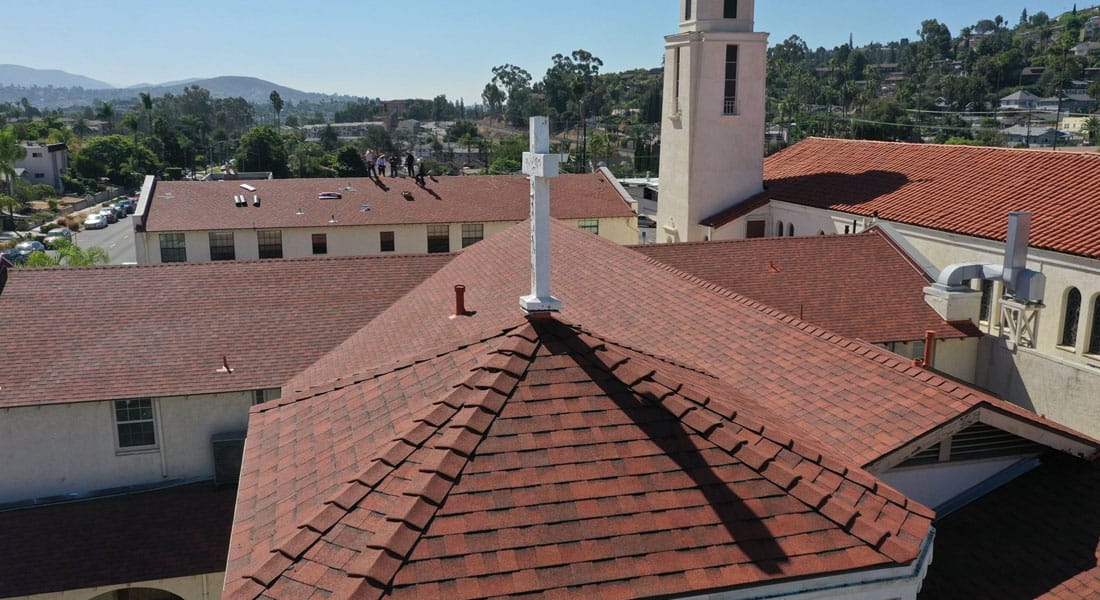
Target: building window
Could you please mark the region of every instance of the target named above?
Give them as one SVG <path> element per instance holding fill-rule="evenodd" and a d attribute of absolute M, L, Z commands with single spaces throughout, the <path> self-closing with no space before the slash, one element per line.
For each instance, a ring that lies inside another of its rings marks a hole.
<path fill-rule="evenodd" d="M 152 399 L 115 400 L 114 408 L 119 448 L 131 448 L 155 446 L 156 442 Z"/>
<path fill-rule="evenodd" d="M 781 238 L 784 234 L 784 223 L 781 221 L 777 221 L 776 228 L 776 236 Z"/>
<path fill-rule="evenodd" d="M 209 232 L 209 238 L 210 252 L 211 260 L 235 260 L 234 236 L 232 232 Z"/>
<path fill-rule="evenodd" d="M 483 224 L 462 224 L 462 248 L 465 248 L 483 239 L 484 237 Z"/>
<path fill-rule="evenodd" d="M 794 236 L 794 225 L 792 224 L 788 224 L 787 234 L 790 238 Z"/>
<path fill-rule="evenodd" d="M 445 224 L 432 224 L 427 226 L 427 244 L 429 253 L 445 253 L 450 252 L 449 245 L 449 225 Z"/>
<path fill-rule="evenodd" d="M 278 259 L 283 258 L 283 250 L 281 238 L 281 231 L 277 230 L 257 231 L 258 247 L 259 259 Z"/>
<path fill-rule="evenodd" d="M 187 262 L 185 239 L 185 234 L 181 233 L 167 233 L 159 235 L 161 263 L 180 262 Z"/>
<path fill-rule="evenodd" d="M 1075 288 L 1071 287 L 1067 293 L 1063 315 L 1063 325 L 1059 345 L 1072 348 L 1076 345 L 1078 325 L 1082 298 L 1079 290 Z"/>
<path fill-rule="evenodd" d="M 393 231 L 382 231 L 380 234 L 380 252 L 395 252 L 395 235 Z"/>
<path fill-rule="evenodd" d="M 35 173 L 34 176 L 34 178 L 39 179 L 44 179 L 45 175 L 44 173 Z"/>
<path fill-rule="evenodd" d="M 1098 295 L 1093 303 L 1091 319 L 1090 334 L 1087 353 L 1093 355 L 1100 355 L 1100 295 Z"/>
<path fill-rule="evenodd" d="M 327 254 L 327 234 L 321 233 L 316 233 L 311 235 L 312 247 L 312 253 L 315 255 L 323 255 Z"/>
<path fill-rule="evenodd" d="M 994 281 L 982 279 L 980 284 L 981 294 L 979 317 L 979 322 L 989 322 L 992 309 Z"/>
<path fill-rule="evenodd" d="M 40 152 L 32 152 L 32 157 L 37 158 L 38 158 L 42 157 L 42 153 Z"/>
<path fill-rule="evenodd" d="M 728 45 L 726 51 L 725 83 L 723 109 L 723 114 L 730 115 L 737 114 L 736 107 L 736 88 L 738 49 L 738 45 Z"/>
<path fill-rule="evenodd" d="M 599 223 L 598 219 L 582 219 L 578 221 L 578 225 L 580 229 L 593 233 L 598 235 L 599 231 Z"/>
<path fill-rule="evenodd" d="M 681 79 L 681 49 L 678 47 L 674 49 L 674 70 L 673 74 L 674 88 L 674 112 L 679 112 L 680 108 L 679 99 L 680 101 Z"/>
<path fill-rule="evenodd" d="M 684 20 L 686 21 L 691 20 L 692 16 L 692 5 L 695 0 L 685 0 L 684 5 Z"/>
<path fill-rule="evenodd" d="M 748 220 L 746 223 L 746 238 L 762 238 L 766 236 L 766 220 Z"/>
<path fill-rule="evenodd" d="M 738 0 L 724 0 L 724 18 L 729 19 L 734 19 L 738 18 Z"/>
<path fill-rule="evenodd" d="M 278 399 L 281 397 L 281 388 L 269 388 L 267 389 L 258 389 L 254 390 L 252 404 L 255 405 L 262 404 L 266 402 Z"/>

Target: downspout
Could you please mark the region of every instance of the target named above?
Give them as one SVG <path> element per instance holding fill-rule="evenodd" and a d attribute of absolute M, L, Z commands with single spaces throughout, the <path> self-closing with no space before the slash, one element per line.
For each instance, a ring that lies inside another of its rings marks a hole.
<path fill-rule="evenodd" d="M 159 444 L 162 478 L 167 478 L 167 466 L 166 455 L 167 445 L 163 433 L 163 421 L 160 408 L 160 399 L 156 397 L 153 401 L 155 415 L 154 421 L 156 428 L 156 434 L 160 442 Z"/>

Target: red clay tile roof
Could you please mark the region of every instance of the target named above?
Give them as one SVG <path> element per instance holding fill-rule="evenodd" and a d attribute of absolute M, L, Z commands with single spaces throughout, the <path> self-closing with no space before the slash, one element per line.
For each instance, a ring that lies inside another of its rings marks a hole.
<path fill-rule="evenodd" d="M 941 339 L 977 336 L 981 333 L 971 322 L 947 323 L 923 300 L 923 287 L 932 283 L 923 272 L 878 228 L 864 234 L 848 236 L 816 236 L 674 244 L 652 244 L 633 247 L 637 251 L 670 266 L 846 336 L 876 343 L 921 340 L 929 329 Z"/>
<path fill-rule="evenodd" d="M 929 600 L 987 598 L 1070 600 L 1100 597 L 1100 514 L 1100 461 L 1084 462 L 1057 455 L 1045 456 L 1041 466 L 936 523 L 935 557 L 925 579 L 919 598 Z"/>
<path fill-rule="evenodd" d="M 254 409 L 230 554 L 225 595 L 229 598 L 300 598 L 315 593 L 340 597 L 468 598 L 529 595 L 616 598 L 707 592 L 796 578 L 908 564 L 919 556 L 932 513 L 859 469 L 849 468 L 754 403 L 710 376 L 624 348 L 552 319 L 521 322 L 516 328 L 426 361 L 342 383 L 332 392 L 286 399 Z"/>
<path fill-rule="evenodd" d="M 705 225 L 720 226 L 773 199 L 871 217 L 876 210 L 882 219 L 983 238 L 1004 241 L 1009 211 L 1029 211 L 1034 214 L 1030 238 L 1032 247 L 1100 259 L 1100 188 L 1094 183 L 1100 179 L 1100 155 L 979 147 L 810 138 L 765 159 L 765 192 L 704 221 Z"/>
<path fill-rule="evenodd" d="M 980 406 L 988 406 L 1093 446 L 1094 441 L 1025 410 L 912 365 L 909 361 L 870 344 L 851 340 L 719 287 L 656 263 L 641 254 L 565 224 L 552 223 L 553 293 L 563 301 L 562 318 L 593 329 L 626 345 L 695 366 L 736 385 L 739 392 L 784 415 L 794 426 L 811 434 L 858 465 L 869 465 Z M 284 386 L 284 395 L 299 390 L 330 388 L 335 380 L 471 343 L 513 325 L 519 297 L 530 293 L 529 226 L 522 223 L 471 247 L 331 352 Z M 473 316 L 451 319 L 455 284 L 466 285 L 465 302 Z"/>
<path fill-rule="evenodd" d="M 0 374 L 0 407 L 124 398 L 218 392 L 277 387 L 332 348 L 454 257 L 450 254 L 174 264 L 30 270 L 13 269 L 0 296 L 0 334 L 6 355 L 16 357 Z M 218 373 L 224 355 L 234 370 L 232 374 Z"/>
<path fill-rule="evenodd" d="M 235 489 L 215 489 L 211 484 L 197 484 L 176 488 L 61 504 L 0 512 L 0 566 L 0 596 L 5 598 L 192 575 L 221 572 L 224 568 L 233 514 Z"/>
<path fill-rule="evenodd" d="M 451 176 L 428 181 L 427 189 L 420 188 L 409 178 L 383 178 L 384 189 L 368 178 L 298 179 L 251 181 L 261 201 L 259 207 L 253 206 L 253 193 L 239 188 L 239 182 L 158 182 L 147 213 L 146 232 L 265 228 L 332 227 L 328 221 L 335 215 L 340 227 L 365 225 L 513 221 L 522 221 L 530 214 L 529 181 L 524 176 Z M 632 217 L 634 213 L 613 183 L 599 172 L 593 174 L 563 175 L 552 180 L 551 215 L 561 219 Z M 247 207 L 235 207 L 233 200 L 235 194 L 245 194 L 249 202 Z M 319 200 L 318 193 L 337 192 L 343 195 L 340 200 Z M 413 200 L 405 200 L 403 192 L 412 193 Z M 304 214 L 296 215 L 300 208 Z"/>

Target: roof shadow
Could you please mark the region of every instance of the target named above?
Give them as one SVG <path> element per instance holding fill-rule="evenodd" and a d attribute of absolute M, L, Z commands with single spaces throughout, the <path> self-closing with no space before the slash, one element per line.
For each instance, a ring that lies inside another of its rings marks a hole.
<path fill-rule="evenodd" d="M 766 195 L 772 199 L 793 201 L 799 204 L 818 206 L 853 206 L 863 204 L 892 193 L 912 182 L 905 174 L 893 171 L 872 170 L 857 174 L 826 172 L 807 175 L 769 179 L 765 181 Z"/>
<path fill-rule="evenodd" d="M 604 368 L 577 354 L 576 348 L 588 345 L 578 338 L 576 331 L 556 322 L 548 332 L 545 324 L 536 325 L 542 329 L 540 337 L 552 354 L 567 353 L 575 357 L 583 370 L 622 411 L 640 429 L 692 480 L 695 489 L 701 492 L 735 545 L 748 556 L 753 565 L 769 575 L 783 574 L 781 564 L 788 562 L 786 553 L 775 540 L 775 536 L 761 521 L 762 517 L 754 512 L 731 488 L 730 483 L 723 480 L 700 454 L 696 441 L 703 440 L 702 436 L 687 428 L 679 419 L 658 403 L 646 400 Z M 655 408 L 666 418 L 654 419 Z"/>

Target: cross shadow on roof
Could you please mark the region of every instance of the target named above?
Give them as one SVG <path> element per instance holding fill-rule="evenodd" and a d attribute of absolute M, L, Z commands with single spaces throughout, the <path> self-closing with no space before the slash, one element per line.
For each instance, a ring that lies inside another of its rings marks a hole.
<path fill-rule="evenodd" d="M 687 427 L 674 415 L 658 403 L 645 398 L 607 370 L 574 351 L 584 343 L 573 329 L 555 321 L 547 323 L 535 321 L 542 341 L 553 354 L 571 354 L 588 376 L 647 437 L 661 449 L 663 455 L 672 460 L 683 474 L 690 478 L 690 486 L 678 491 L 696 490 L 702 494 L 715 516 L 715 525 L 720 524 L 728 534 L 730 541 L 722 543 L 735 546 L 746 554 L 751 564 L 770 576 L 781 575 L 788 557 L 776 541 L 776 536 L 761 521 L 767 515 L 758 515 L 731 487 L 738 482 L 725 481 L 700 451 L 706 449 L 724 452 Z M 737 461 L 731 456 L 725 466 Z"/>

